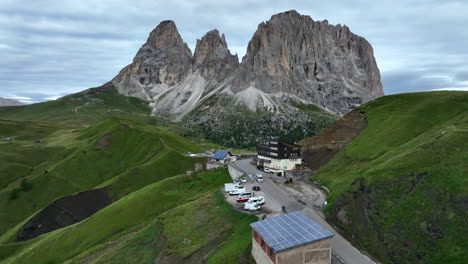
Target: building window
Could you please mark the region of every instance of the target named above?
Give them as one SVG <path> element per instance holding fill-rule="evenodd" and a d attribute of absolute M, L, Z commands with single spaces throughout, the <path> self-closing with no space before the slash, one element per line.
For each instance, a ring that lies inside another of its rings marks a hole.
<path fill-rule="evenodd" d="M 262 237 L 261 242 L 261 243 L 262 248 L 265 244 L 264 240 L 263 239 Z"/>
<path fill-rule="evenodd" d="M 269 255 L 272 256 L 273 256 L 274 252 L 272 248 L 270 248 L 269 251 Z"/>
<path fill-rule="evenodd" d="M 274 152 L 270 152 L 270 155 L 274 156 L 278 156 L 278 154 Z"/>
<path fill-rule="evenodd" d="M 253 234 L 254 232 L 254 238 L 257 239 L 258 239 L 258 234 L 254 229 Z"/>

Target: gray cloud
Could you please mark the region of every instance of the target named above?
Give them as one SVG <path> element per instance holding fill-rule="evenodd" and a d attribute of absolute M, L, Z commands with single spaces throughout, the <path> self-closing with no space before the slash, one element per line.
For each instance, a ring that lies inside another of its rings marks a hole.
<path fill-rule="evenodd" d="M 459 72 L 458 71 L 455 75 L 456 80 L 460 82 L 464 82 L 468 81 L 468 69 L 467 71 Z"/>
<path fill-rule="evenodd" d="M 224 1 L 216 0 L 202 0 L 198 1 L 184 0 L 165 1 L 143 0 L 136 1 L 116 0 L 93 1 L 89 0 L 60 2 L 49 0 L 28 1 L 24 0 L 3 0 L 0 5 L 0 97 L 27 97 L 39 101 L 97 86 L 113 78 L 119 70 L 132 61 L 133 56 L 146 39 L 149 32 L 162 20 L 170 19 L 175 21 L 183 38 L 193 50 L 197 39 L 209 30 L 216 28 L 225 33 L 229 48 L 241 58 L 245 53 L 246 47 L 258 24 L 269 19 L 274 13 L 294 9 L 317 20 L 327 19 L 332 24 L 347 24 L 353 32 L 366 38 L 373 46 L 378 65 L 381 70 L 385 94 L 449 88 L 466 88 L 468 79 L 468 51 L 468 30 L 464 27 L 468 5 L 467 1 L 405 0 L 381 1 L 362 0 L 329 2 L 304 0 L 289 1 L 271 0 Z"/>

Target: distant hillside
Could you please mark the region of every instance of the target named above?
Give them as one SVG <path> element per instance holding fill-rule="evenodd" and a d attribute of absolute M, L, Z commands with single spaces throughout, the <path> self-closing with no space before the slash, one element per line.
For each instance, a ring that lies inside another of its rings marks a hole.
<path fill-rule="evenodd" d="M 204 149 L 169 131 L 145 124 L 132 118 L 114 117 L 87 128 L 37 121 L 17 121 L 0 119 L 0 138 L 8 136 L 14 140 L 0 142 L 0 226 L 0 263 L 154 263 L 157 258 L 159 263 L 240 263 L 250 263 L 250 224 L 256 217 L 238 212 L 225 202 L 219 190 L 230 177 L 226 170 L 200 172 L 190 177 L 184 175 L 185 169 L 194 169 L 194 164 L 205 159 L 185 156 L 186 152 L 198 152 Z M 74 218 L 85 217 L 92 216 L 78 223 Z M 90 205 L 89 200 L 94 200 L 96 204 Z M 99 189 L 92 192 L 82 192 Z"/>
<path fill-rule="evenodd" d="M 0 118 L 20 120 L 28 120 L 43 121 L 82 126 L 95 124 L 103 121 L 113 116 L 119 116 L 132 118 L 136 119 L 142 116 L 147 116 L 151 113 L 145 101 L 132 97 L 127 97 L 119 95 L 111 83 L 107 83 L 99 87 L 88 89 L 81 92 L 63 97 L 53 101 L 12 107 L 0 107 Z"/>
<path fill-rule="evenodd" d="M 23 105 L 25 104 L 21 102 L 13 99 L 3 98 L 0 97 L 0 107 L 3 106 L 14 106 Z"/>
<path fill-rule="evenodd" d="M 358 136 L 327 164 L 319 169 L 310 180 L 318 180 L 330 190 L 329 203 L 327 210 L 328 218 L 356 243 L 384 263 L 464 263 L 467 258 L 467 240 L 464 234 L 468 233 L 468 135 L 468 92 L 429 92 L 427 93 L 399 94 L 380 98 L 358 108 L 357 111 L 362 113 L 368 124 Z M 334 133 L 335 138 L 320 136 L 304 141 L 305 147 L 310 149 L 315 144 L 339 144 L 340 133 Z"/>

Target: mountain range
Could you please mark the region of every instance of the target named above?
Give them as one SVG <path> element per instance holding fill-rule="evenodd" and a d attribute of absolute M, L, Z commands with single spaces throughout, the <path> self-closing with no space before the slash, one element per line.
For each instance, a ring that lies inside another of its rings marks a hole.
<path fill-rule="evenodd" d="M 293 141 L 300 139 L 302 130 L 314 134 L 336 119 L 361 104 L 383 95 L 380 74 L 374 58 L 372 46 L 363 38 L 352 33 L 347 26 L 331 25 L 326 20 L 318 22 L 293 10 L 273 15 L 270 20 L 259 25 L 248 45 L 246 54 L 239 63 L 237 55 L 232 55 L 228 47 L 225 36 L 215 29 L 208 32 L 197 42 L 194 55 L 181 37 L 173 21 L 163 21 L 151 32 L 146 42 L 138 51 L 131 64 L 122 69 L 112 81 L 113 86 L 123 95 L 137 97 L 147 101 L 154 115 L 165 117 L 173 121 L 182 121 L 185 131 L 198 130 L 204 136 L 220 144 L 245 147 L 254 145 L 268 136 L 281 136 Z M 252 133 L 257 137 L 241 134 L 251 123 L 260 128 Z M 303 111 L 304 106 L 316 106 L 312 117 Z M 254 117 L 248 118 L 250 113 L 256 113 Z"/>

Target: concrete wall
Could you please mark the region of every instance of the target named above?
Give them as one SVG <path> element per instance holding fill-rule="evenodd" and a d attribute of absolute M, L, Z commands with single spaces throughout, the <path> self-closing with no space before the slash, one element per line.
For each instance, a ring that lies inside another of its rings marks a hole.
<path fill-rule="evenodd" d="M 303 264 L 331 264 L 331 249 L 332 241 L 330 237 L 326 239 L 322 240 L 303 246 L 282 251 L 277 253 L 277 264 L 288 264 L 292 263 Z"/>
<path fill-rule="evenodd" d="M 208 170 L 212 170 L 222 168 L 226 166 L 225 164 L 221 163 L 211 162 L 207 162 L 206 165 L 206 169 Z"/>
<path fill-rule="evenodd" d="M 257 264 L 274 264 L 274 263 L 267 255 L 261 247 L 255 240 L 256 239 L 252 238 L 252 254 Z"/>
<path fill-rule="evenodd" d="M 234 166 L 235 165 L 229 164 L 228 167 L 228 171 L 230 175 L 233 180 L 236 179 L 241 176 L 244 175 L 243 171 L 242 171 Z"/>

